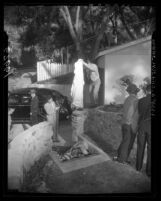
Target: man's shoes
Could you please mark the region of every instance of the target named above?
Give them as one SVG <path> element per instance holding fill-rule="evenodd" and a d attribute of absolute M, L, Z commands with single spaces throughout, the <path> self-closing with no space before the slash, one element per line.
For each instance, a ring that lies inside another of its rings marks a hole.
<path fill-rule="evenodd" d="M 117 156 L 114 156 L 113 159 L 113 161 L 120 162 L 118 163 L 129 165 L 129 162 L 124 161 L 120 160 Z"/>

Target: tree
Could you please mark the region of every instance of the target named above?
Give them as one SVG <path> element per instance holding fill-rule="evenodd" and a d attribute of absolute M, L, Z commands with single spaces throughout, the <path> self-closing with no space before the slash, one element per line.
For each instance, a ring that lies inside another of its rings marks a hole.
<path fill-rule="evenodd" d="M 84 49 L 84 39 L 89 36 L 95 36 L 95 39 L 92 44 L 90 58 L 94 59 L 98 51 L 100 43 L 104 35 L 104 33 L 107 28 L 109 20 L 109 18 L 113 11 L 113 7 L 108 5 L 106 6 L 92 6 L 92 5 L 88 7 L 84 6 L 80 6 L 74 7 L 63 6 L 60 8 L 60 12 L 62 15 L 67 25 L 73 40 L 75 44 L 78 55 L 85 56 L 83 55 Z"/>
<path fill-rule="evenodd" d="M 55 60 L 60 57 L 60 49 L 71 45 L 74 47 L 68 49 L 69 52 L 73 57 L 77 55 L 82 56 L 86 55 L 91 58 L 94 59 L 101 47 L 104 48 L 109 48 L 114 45 L 118 45 L 151 34 L 155 27 L 155 12 L 153 7 L 123 6 L 114 5 L 96 6 L 90 5 L 88 6 L 9 6 L 5 7 L 4 17 L 5 21 L 4 26 L 8 33 L 11 45 L 14 49 L 12 57 L 18 62 L 20 61 L 22 51 L 35 51 L 38 60 L 51 58 Z"/>

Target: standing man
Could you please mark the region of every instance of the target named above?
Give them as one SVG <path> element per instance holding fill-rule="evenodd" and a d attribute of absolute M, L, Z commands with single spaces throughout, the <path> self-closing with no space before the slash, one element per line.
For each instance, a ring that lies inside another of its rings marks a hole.
<path fill-rule="evenodd" d="M 145 148 L 146 142 L 147 144 L 147 157 L 146 172 L 147 176 L 151 176 L 151 84 L 148 84 L 146 88 L 146 97 L 141 98 L 138 103 L 139 121 L 139 127 L 137 139 L 137 153 L 136 168 L 139 172 L 141 170 L 143 162 Z"/>
<path fill-rule="evenodd" d="M 31 97 L 32 97 L 31 101 L 30 118 L 32 126 L 38 123 L 38 119 L 39 109 L 39 102 L 38 98 L 36 94 L 36 90 L 35 89 L 31 89 Z"/>
<path fill-rule="evenodd" d="M 89 68 L 89 73 L 91 84 L 90 82 L 89 90 L 91 102 L 94 102 L 94 106 L 97 106 L 98 104 L 98 94 L 101 83 L 100 77 L 99 74 L 97 65 L 92 63 L 88 60 L 87 62 L 89 63 L 85 63 L 83 60 L 83 63 L 88 70 Z"/>
<path fill-rule="evenodd" d="M 51 95 L 48 95 L 47 98 L 47 102 L 44 106 L 45 111 L 46 111 L 47 116 L 47 120 L 52 127 L 53 132 L 52 141 L 54 142 L 58 142 L 58 139 L 56 126 L 57 122 L 56 121 L 56 105 L 54 101 L 53 100 Z"/>
<path fill-rule="evenodd" d="M 119 147 L 118 152 L 118 156 L 113 158 L 115 159 L 113 160 L 117 160 L 118 162 L 125 163 L 129 160 L 128 159 L 129 156 L 134 143 L 136 135 L 136 130 L 133 129 L 133 118 L 135 113 L 137 109 L 137 102 L 138 104 L 137 94 L 139 91 L 139 90 L 135 84 L 130 84 L 126 89 L 129 94 L 124 103 L 123 109 L 123 113 L 122 132 L 122 141 Z"/>

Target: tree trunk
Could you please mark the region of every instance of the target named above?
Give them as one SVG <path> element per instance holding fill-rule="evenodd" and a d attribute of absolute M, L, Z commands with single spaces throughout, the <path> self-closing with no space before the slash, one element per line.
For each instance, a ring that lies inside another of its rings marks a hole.
<path fill-rule="evenodd" d="M 101 23 L 101 28 L 97 30 L 96 29 L 97 36 L 96 40 L 94 44 L 93 49 L 91 56 L 92 59 L 96 59 L 95 58 L 97 54 L 99 49 L 100 43 L 103 37 L 103 35 L 107 27 L 107 24 L 109 20 L 109 17 L 113 10 L 113 8 L 110 8 L 106 14 L 105 16 L 104 14 L 104 16 Z"/>
<path fill-rule="evenodd" d="M 80 10 L 80 6 L 77 7 L 76 18 L 76 22 L 74 23 L 72 20 L 71 15 L 69 11 L 68 6 L 65 6 L 60 8 L 60 11 L 66 22 L 71 35 L 76 47 L 77 57 L 78 58 L 79 56 L 79 58 L 84 56 L 83 53 L 81 42 L 82 36 L 82 26 L 81 22 L 82 24 L 80 17 L 81 19 Z M 75 24 L 75 26 L 73 25 Z"/>
<path fill-rule="evenodd" d="M 101 40 L 103 37 L 103 33 L 100 33 L 97 38 L 94 44 L 93 50 L 91 54 L 91 59 L 94 60 L 98 52 Z"/>
<path fill-rule="evenodd" d="M 76 44 L 77 57 L 79 58 L 83 58 L 84 60 L 85 57 L 85 53 L 84 55 L 83 51 L 84 53 L 82 45 L 80 41 L 77 41 Z"/>

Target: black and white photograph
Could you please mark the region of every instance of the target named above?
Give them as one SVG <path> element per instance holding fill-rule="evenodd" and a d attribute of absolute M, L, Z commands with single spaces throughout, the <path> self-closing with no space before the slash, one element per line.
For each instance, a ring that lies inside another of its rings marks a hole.
<path fill-rule="evenodd" d="M 7 80 L 8 100 L 8 120 L 7 139 L 7 189 L 9 193 L 43 195 L 95 195 L 136 194 L 151 193 L 153 173 L 151 169 L 151 100 L 152 68 L 155 45 L 154 34 L 156 30 L 156 7 L 148 5 L 100 4 L 72 5 L 32 4 L 15 4 L 4 5 L 3 33 L 5 37 L 3 41 L 7 44 L 3 51 L 4 75 L 2 79 Z"/>

